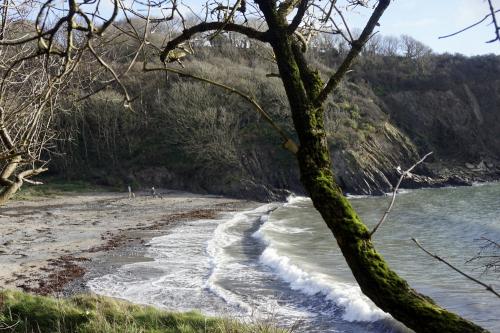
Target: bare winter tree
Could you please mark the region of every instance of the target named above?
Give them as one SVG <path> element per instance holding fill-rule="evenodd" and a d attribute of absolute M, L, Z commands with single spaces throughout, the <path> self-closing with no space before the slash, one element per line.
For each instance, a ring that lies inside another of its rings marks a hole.
<path fill-rule="evenodd" d="M 0 205 L 10 199 L 25 182 L 40 184 L 29 179 L 47 170 L 44 152 L 56 136 L 51 130 L 51 121 L 54 108 L 58 102 L 60 93 L 70 85 L 80 87 L 84 92 L 91 87 L 93 91 L 79 99 L 85 98 L 112 83 L 121 85 L 119 74 L 103 60 L 103 56 L 110 50 L 104 46 L 124 34 L 115 28 L 108 38 L 103 38 L 102 33 L 108 29 L 117 16 L 119 3 L 115 2 L 108 15 L 100 15 L 100 6 L 92 2 L 84 2 L 80 4 L 74 1 L 64 2 L 57 5 L 51 2 L 22 1 L 4 1 L 2 5 L 0 31 Z M 123 85 L 124 105 L 130 105 L 130 98 Z M 76 69 L 83 64 L 88 67 L 83 78 Z M 135 46 L 134 51 L 139 52 Z"/>
<path fill-rule="evenodd" d="M 47 124 L 50 114 L 51 106 L 57 96 L 52 91 L 60 82 L 50 82 L 50 71 L 57 65 L 55 59 L 49 58 L 44 61 L 33 56 L 36 51 L 36 44 L 30 43 L 22 43 L 13 47 L 0 49 L 0 157 L 0 204 L 4 203 L 12 197 L 24 182 L 33 182 L 29 178 L 46 171 L 45 163 L 40 160 L 42 152 L 47 143 L 53 137 Z M 26 4 L 16 6 L 14 14 L 10 15 L 9 5 L 6 0 L 3 4 L 0 37 L 2 41 L 8 36 L 19 37 L 27 26 L 25 18 L 28 12 Z"/>
<path fill-rule="evenodd" d="M 54 95 L 51 95 L 51 89 L 46 83 L 47 75 L 43 62 L 31 61 L 22 61 L 17 65 L 12 67 L 4 66 L 10 69 L 4 73 L 1 89 L 0 120 L 0 130 L 2 162 L 0 177 L 0 185 L 2 189 L 0 193 L 0 204 L 5 202 L 20 188 L 24 181 L 30 181 L 29 177 L 35 176 L 46 171 L 45 164 L 41 159 L 41 154 L 46 144 L 53 137 L 47 125 L 50 114 L 50 108 Z"/>
<path fill-rule="evenodd" d="M 411 59 L 419 59 L 431 53 L 431 49 L 422 43 L 407 35 L 402 35 L 401 40 L 402 52 L 405 57 Z"/>
<path fill-rule="evenodd" d="M 47 1 L 33 3 L 31 7 L 37 11 L 34 29 L 21 36 L 7 36 L 0 44 L 6 47 L 17 47 L 34 44 L 32 57 L 59 64 L 56 70 L 45 64 L 48 82 L 60 82 L 63 73 L 74 67 L 82 57 L 84 51 L 105 69 L 111 77 L 106 84 L 120 84 L 122 75 L 103 60 L 101 47 L 105 48 L 107 32 L 116 29 L 137 41 L 136 59 L 142 62 L 144 71 L 164 71 L 203 81 L 238 95 L 251 103 L 283 139 L 284 145 L 296 158 L 300 169 L 301 181 L 336 240 L 353 274 L 362 290 L 377 306 L 417 332 L 485 332 L 482 328 L 461 317 L 442 308 L 428 297 L 420 294 L 410 287 L 407 282 L 395 273 L 374 247 L 369 230 L 356 213 L 335 180 L 324 125 L 324 104 L 331 94 L 335 94 L 339 85 L 366 44 L 372 37 L 381 17 L 390 4 L 390 0 L 371 1 L 367 0 L 252 0 L 208 1 L 198 8 L 191 8 L 176 0 L 147 1 L 143 0 L 111 0 L 111 6 L 103 1 L 71 0 L 60 2 Z M 192 43 L 214 43 L 217 39 L 240 34 L 248 43 L 237 42 L 240 46 L 262 44 L 262 52 L 266 52 L 275 64 L 275 72 L 268 78 L 281 80 L 287 96 L 298 143 L 292 141 L 289 134 L 280 129 L 251 95 L 224 84 L 191 74 L 185 69 L 183 59 L 193 53 Z M 308 45 L 317 32 L 341 36 L 347 48 L 343 60 L 338 67 L 332 69 L 333 75 L 323 78 L 307 59 Z M 361 33 L 356 34 L 348 27 L 352 9 L 361 7 L 372 11 Z M 126 107 L 132 99 L 123 86 Z M 126 26 L 116 23 L 117 17 L 126 21 Z"/>

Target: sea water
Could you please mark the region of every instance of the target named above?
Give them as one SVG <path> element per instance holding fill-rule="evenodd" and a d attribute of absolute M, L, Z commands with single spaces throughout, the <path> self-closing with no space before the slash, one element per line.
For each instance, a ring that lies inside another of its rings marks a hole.
<path fill-rule="evenodd" d="M 272 320 L 284 326 L 298 325 L 297 332 L 408 332 L 405 328 L 377 307 L 361 292 L 345 262 L 332 235 L 307 197 L 291 197 L 286 204 L 272 203 L 248 211 L 228 214 L 219 220 L 202 220 L 176 225 L 168 234 L 150 240 L 147 255 L 152 261 L 125 265 L 115 272 L 90 281 L 89 286 L 93 292 L 172 310 L 186 310 L 197 309 L 212 315 L 230 315 L 243 319 Z M 500 241 L 500 183 L 469 187 L 403 191 L 398 196 L 395 207 L 386 221 L 374 236 L 375 245 L 392 268 L 420 292 L 432 297 L 439 304 L 491 330 L 500 332 L 500 299 L 424 253 L 411 240 L 412 236 L 428 249 L 469 274 L 499 288 L 498 274 L 492 272 L 485 275 L 478 262 L 467 263 L 479 250 L 482 237 Z M 373 228 L 387 208 L 391 197 L 357 197 L 350 200 L 366 224 Z"/>

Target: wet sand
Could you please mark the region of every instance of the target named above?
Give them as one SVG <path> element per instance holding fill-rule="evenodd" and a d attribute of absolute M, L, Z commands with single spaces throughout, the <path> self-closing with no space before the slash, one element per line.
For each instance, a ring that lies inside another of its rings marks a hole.
<path fill-rule="evenodd" d="M 204 219 L 212 219 L 227 211 L 241 210 L 256 204 L 253 202 L 173 191 L 163 191 L 163 198 L 154 198 L 139 193 L 135 199 L 128 199 L 127 194 L 119 193 L 108 193 L 70 194 L 53 198 L 41 198 L 31 201 L 13 201 L 0 208 L 0 289 L 19 289 L 40 294 L 50 294 L 71 293 L 85 289 L 84 281 L 97 275 L 106 273 L 125 263 L 141 260 L 149 260 L 142 256 L 147 240 L 167 233 L 170 226 L 174 223 Z"/>

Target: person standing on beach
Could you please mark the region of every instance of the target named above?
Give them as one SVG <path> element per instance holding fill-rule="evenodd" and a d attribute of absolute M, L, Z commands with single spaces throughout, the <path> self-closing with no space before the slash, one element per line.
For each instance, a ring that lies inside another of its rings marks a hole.
<path fill-rule="evenodd" d="M 162 194 L 156 192 L 156 190 L 154 186 L 152 186 L 151 191 L 151 196 L 154 198 L 158 198 L 163 199 L 163 198 Z"/>
<path fill-rule="evenodd" d="M 128 198 L 131 199 L 135 198 L 135 194 L 136 193 L 132 192 L 132 189 L 130 185 L 128 185 Z"/>

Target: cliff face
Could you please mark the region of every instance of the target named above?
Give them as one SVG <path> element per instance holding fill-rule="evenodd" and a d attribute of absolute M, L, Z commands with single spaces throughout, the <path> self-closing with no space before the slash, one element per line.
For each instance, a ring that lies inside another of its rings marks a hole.
<path fill-rule="evenodd" d="M 355 146 L 347 149 L 339 150 L 332 146 L 332 158 L 337 179 L 340 186 L 347 192 L 353 194 L 367 194 L 376 195 L 385 193 L 390 191 L 392 187 L 397 181 L 398 174 L 396 171 L 397 166 L 405 167 L 413 161 L 418 161 L 418 154 L 416 148 L 405 135 L 396 128 L 387 122 L 380 130 L 379 136 L 369 136 Z"/>
<path fill-rule="evenodd" d="M 407 133 L 420 148 L 435 151 L 441 158 L 467 162 L 472 162 L 500 156 L 500 58 L 492 56 L 469 58 L 454 56 L 436 56 L 423 73 L 407 76 L 390 71 L 381 72 L 377 78 L 368 77 L 375 91 L 383 91 L 379 95 L 380 100 L 384 103 L 383 110 L 390 115 L 395 124 Z"/>
<path fill-rule="evenodd" d="M 372 89 L 377 92 L 383 111 L 389 115 L 394 124 L 411 138 L 421 153 L 434 151 L 433 163 L 428 164 L 427 170 L 431 175 L 447 177 L 457 175 L 466 181 L 498 179 L 500 168 L 500 56 L 488 56 L 468 58 L 460 56 L 440 55 L 428 59 L 424 69 L 416 70 L 416 64 L 411 75 L 402 71 L 388 70 L 388 66 L 377 75 L 367 70 L 366 80 L 370 82 Z M 389 62 L 395 59 L 384 59 Z"/>
<path fill-rule="evenodd" d="M 381 103 L 367 84 L 362 82 L 347 82 L 342 86 L 336 101 L 327 105 L 327 116 L 326 125 L 335 172 L 338 182 L 346 192 L 354 194 L 381 194 L 390 191 L 398 176 L 396 169 L 397 165 L 404 168 L 418 160 L 418 153 L 417 148 L 407 136 L 392 124 L 387 115 L 381 108 Z"/>
<path fill-rule="evenodd" d="M 62 131 L 70 129 L 72 142 L 60 142 L 57 150 L 65 155 L 54 155 L 53 172 L 59 176 L 88 178 L 106 184 L 132 184 L 137 187 L 164 187 L 266 200 L 283 199 L 289 191 L 302 193 L 296 161 L 281 145 L 279 137 L 257 116 L 252 108 L 238 97 L 202 83 L 174 76 L 165 79 L 163 75 L 149 74 L 126 82 L 140 97 L 135 113 L 124 112 L 116 92 L 108 90 L 98 94 L 81 105 L 84 111 L 73 115 L 62 113 L 57 116 L 57 126 Z M 500 178 L 500 57 L 465 58 L 458 56 L 442 55 L 417 62 L 397 57 L 363 57 L 356 66 L 354 72 L 326 106 L 326 126 L 336 176 L 344 191 L 354 194 L 379 194 L 390 191 L 399 176 L 396 167 L 407 168 L 419 159 L 419 153 L 435 152 L 429 162 L 415 171 L 421 176 L 405 181 L 406 187 L 435 186 L 446 184 L 463 184 L 473 180 Z M 277 79 L 265 78 L 272 68 L 242 51 L 237 58 L 203 53 L 186 66 L 197 73 L 239 88 L 253 95 L 288 133 L 294 135 L 285 95 Z"/>

